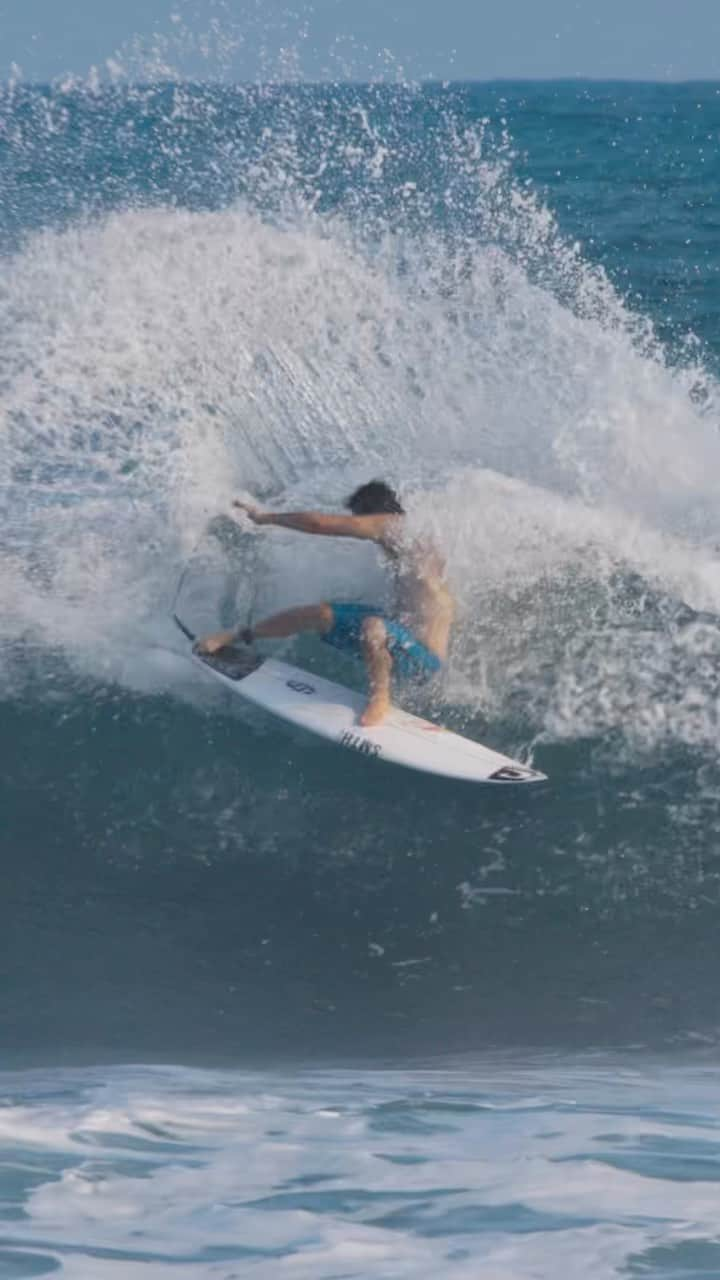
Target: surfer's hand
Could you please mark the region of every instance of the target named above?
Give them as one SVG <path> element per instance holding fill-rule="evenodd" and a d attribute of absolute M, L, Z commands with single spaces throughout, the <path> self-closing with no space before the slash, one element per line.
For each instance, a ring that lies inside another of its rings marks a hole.
<path fill-rule="evenodd" d="M 237 508 L 245 513 L 253 523 L 258 524 L 263 523 L 263 514 L 257 506 L 245 500 L 239 499 L 234 499 L 232 503 L 233 507 Z"/>
<path fill-rule="evenodd" d="M 235 632 L 231 630 L 229 631 L 223 631 L 205 636 L 198 640 L 195 647 L 199 653 L 211 655 L 232 644 L 235 638 Z"/>

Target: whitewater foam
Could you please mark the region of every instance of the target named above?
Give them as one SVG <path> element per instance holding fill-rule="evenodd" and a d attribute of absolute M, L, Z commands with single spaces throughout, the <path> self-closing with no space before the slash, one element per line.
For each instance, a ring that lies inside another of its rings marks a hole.
<path fill-rule="evenodd" d="M 375 207 L 322 213 L 304 198 L 302 155 L 292 131 L 268 145 L 267 170 L 255 190 L 275 194 L 272 212 L 248 199 L 213 212 L 162 207 L 124 210 L 33 235 L 2 263 L 0 410 L 5 443 L 0 477 L 10 513 L 2 574 L 4 639 L 58 647 L 79 672 L 145 689 L 167 685 L 164 664 L 130 657 L 139 644 L 174 644 L 164 621 L 177 575 L 206 524 L 240 486 L 280 505 L 333 502 L 369 473 L 385 474 L 407 493 L 412 522 L 431 524 L 461 606 L 447 697 L 500 715 L 521 704 L 531 729 L 556 737 L 606 732 L 629 724 L 634 745 L 670 737 L 695 743 L 714 740 L 716 713 L 712 682 L 691 672 L 708 668 L 717 644 L 712 624 L 678 638 L 656 614 L 652 628 L 628 627 L 627 581 L 643 592 L 713 613 L 720 610 L 719 517 L 714 490 L 720 448 L 707 397 L 692 396 L 703 370 L 669 359 L 645 319 L 628 310 L 599 269 L 585 265 L 577 246 L 564 242 L 547 207 L 514 180 L 507 140 L 496 150 L 484 126 L 462 130 L 444 120 L 430 146 L 455 142 L 439 173 L 455 165 L 451 200 L 474 214 L 470 233 L 384 218 Z M 329 594 L 347 576 L 360 596 L 377 590 L 377 570 L 366 556 L 268 535 L 255 606 L 260 610 Z M 421 210 L 429 193 L 407 184 L 403 200 Z M 337 162 L 342 130 L 336 124 L 325 163 Z M 366 122 L 362 129 L 377 151 L 383 137 Z M 289 183 L 280 215 L 276 193 Z"/>
<path fill-rule="evenodd" d="M 645 1271 L 656 1261 L 714 1253 L 717 1197 L 712 1166 L 717 1154 L 714 1088 L 707 1069 L 539 1058 L 522 1066 L 490 1058 L 463 1068 L 365 1072 L 241 1073 L 135 1068 L 98 1072 L 47 1072 L 4 1077 L 6 1104 L 0 1111 L 0 1131 L 11 1162 L 6 1172 L 7 1197 L 18 1217 L 8 1225 L 2 1257 L 19 1274 L 43 1274 L 59 1266 L 72 1278 L 113 1276 L 131 1267 L 133 1275 L 214 1277 L 247 1267 L 258 1277 L 364 1275 L 528 1280 L 564 1272 L 608 1279 L 627 1267 Z"/>

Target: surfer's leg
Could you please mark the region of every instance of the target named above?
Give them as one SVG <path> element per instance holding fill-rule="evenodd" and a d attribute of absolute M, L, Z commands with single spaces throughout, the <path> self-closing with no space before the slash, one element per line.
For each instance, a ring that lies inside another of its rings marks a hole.
<path fill-rule="evenodd" d="M 367 726 L 378 724 L 384 719 L 390 709 L 391 701 L 390 693 L 392 658 L 387 646 L 387 631 L 383 619 L 378 616 L 370 616 L 363 621 L 361 632 L 362 648 L 367 669 L 370 695 L 368 702 L 360 717 L 360 724 Z"/>
<path fill-rule="evenodd" d="M 273 615 L 247 629 L 251 639 L 258 638 L 282 638 L 303 632 L 314 632 L 322 634 L 330 630 L 333 624 L 333 610 L 329 604 L 323 603 L 315 605 L 295 607 Z"/>
<path fill-rule="evenodd" d="M 325 635 L 332 627 L 334 619 L 333 611 L 330 605 L 323 603 L 317 605 L 296 607 L 271 616 L 252 627 L 246 626 L 205 636 L 198 641 L 197 646 L 200 653 L 213 654 L 239 641 L 249 645 L 257 638 L 281 638 L 290 636 L 300 632 L 314 632 Z"/>

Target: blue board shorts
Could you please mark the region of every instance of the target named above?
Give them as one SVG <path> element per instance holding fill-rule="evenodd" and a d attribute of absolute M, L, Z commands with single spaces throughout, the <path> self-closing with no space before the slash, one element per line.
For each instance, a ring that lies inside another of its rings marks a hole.
<path fill-rule="evenodd" d="M 440 658 L 419 641 L 410 630 L 389 616 L 383 608 L 357 603 L 329 602 L 333 615 L 333 626 L 321 637 L 325 642 L 342 651 L 350 653 L 357 657 L 362 657 L 362 624 L 367 617 L 380 617 L 384 622 L 387 634 L 387 647 L 392 657 L 394 672 L 403 680 L 426 681 L 442 670 L 443 664 Z"/>

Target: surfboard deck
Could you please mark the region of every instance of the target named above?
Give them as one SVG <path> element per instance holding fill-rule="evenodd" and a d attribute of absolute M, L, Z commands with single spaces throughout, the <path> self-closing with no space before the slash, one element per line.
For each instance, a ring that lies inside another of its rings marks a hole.
<path fill-rule="evenodd" d="M 284 720 L 361 755 L 444 777 L 490 785 L 526 784 L 546 781 L 546 775 L 432 722 L 413 715 L 394 706 L 381 725 L 365 728 L 359 724 L 359 715 L 366 702 L 362 695 L 341 685 L 276 659 L 266 658 L 231 648 L 212 656 L 202 655 L 193 650 L 193 660 L 233 692 Z"/>

